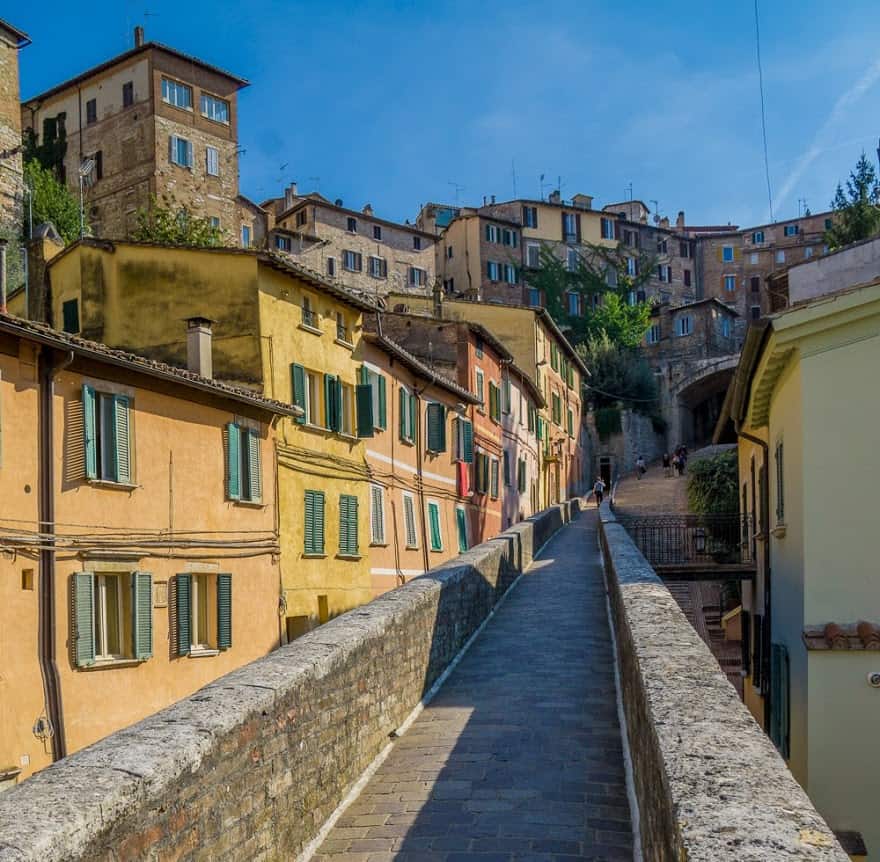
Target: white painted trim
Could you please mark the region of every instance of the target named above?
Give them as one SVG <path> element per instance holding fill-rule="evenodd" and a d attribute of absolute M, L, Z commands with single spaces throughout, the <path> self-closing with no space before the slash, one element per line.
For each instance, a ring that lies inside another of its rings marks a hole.
<path fill-rule="evenodd" d="M 372 458 L 414 475 L 418 473 L 417 468 L 388 456 L 370 449 L 367 449 L 365 453 L 368 458 Z M 422 470 L 422 476 L 447 485 L 452 487 L 456 487 L 456 481 L 432 472 Z"/>
<path fill-rule="evenodd" d="M 421 575 L 425 573 L 425 569 L 404 569 L 380 567 L 370 568 L 370 574 L 381 575 L 403 575 L 409 577 L 413 577 Z"/>
<path fill-rule="evenodd" d="M 379 367 L 368 361 L 362 361 L 362 365 L 372 372 L 378 375 L 384 375 L 388 373 Z"/>

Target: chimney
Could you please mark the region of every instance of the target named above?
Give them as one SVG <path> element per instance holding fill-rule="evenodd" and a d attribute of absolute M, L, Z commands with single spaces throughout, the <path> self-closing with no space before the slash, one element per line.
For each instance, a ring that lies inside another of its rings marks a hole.
<path fill-rule="evenodd" d="M 549 194 L 549 202 L 553 204 L 560 204 L 562 201 L 561 197 L 561 193 L 559 190 L 555 190 Z"/>
<path fill-rule="evenodd" d="M 363 214 L 370 216 L 373 215 L 373 209 L 370 203 L 368 203 L 364 205 L 363 210 Z"/>
<path fill-rule="evenodd" d="M 669 228 L 670 222 L 669 223 L 669 218 L 664 216 L 660 220 L 659 224 L 661 228 Z"/>
<path fill-rule="evenodd" d="M 572 198 L 572 202 L 574 206 L 586 210 L 590 210 L 592 207 L 593 196 L 581 193 L 577 193 Z"/>
<path fill-rule="evenodd" d="M 676 223 L 676 228 L 680 230 L 685 227 L 685 215 L 684 211 L 679 211 L 677 216 Z"/>
<path fill-rule="evenodd" d="M 134 28 L 134 44 L 135 48 L 143 47 L 144 42 L 144 28 L 139 25 Z"/>
<path fill-rule="evenodd" d="M 294 205 L 297 197 L 297 182 L 292 182 L 284 189 L 284 203 L 285 209 L 288 209 Z"/>
<path fill-rule="evenodd" d="M 187 370 L 209 379 L 213 377 L 212 362 L 212 321 L 202 317 L 194 317 L 186 319 L 187 331 Z"/>
<path fill-rule="evenodd" d="M 495 205 L 496 201 L 496 197 L 493 193 L 493 195 L 491 195 L 491 204 L 494 205 Z"/>

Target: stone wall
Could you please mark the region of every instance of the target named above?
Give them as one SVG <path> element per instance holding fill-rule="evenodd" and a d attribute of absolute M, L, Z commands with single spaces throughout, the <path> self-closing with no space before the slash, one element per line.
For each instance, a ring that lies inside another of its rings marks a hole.
<path fill-rule="evenodd" d="M 292 859 L 305 847 L 459 651 L 542 544 L 569 518 L 576 501 L 549 509 L 404 586 L 339 617 L 268 656 L 222 678 L 184 700 L 57 763 L 0 797 L 0 862 L 53 859 L 117 862 L 134 858 L 174 858 L 223 860 Z"/>
<path fill-rule="evenodd" d="M 620 681 L 640 817 L 642 849 L 646 862 L 688 859 L 718 862 L 766 862 L 770 860 L 815 860 L 845 862 L 848 858 L 768 738 L 756 724 L 705 645 L 685 617 L 672 597 L 605 504 L 601 508 L 601 540 L 617 644 Z"/>
<path fill-rule="evenodd" d="M 591 476 L 599 474 L 600 457 L 611 458 L 612 478 L 634 471 L 637 458 L 640 453 L 647 463 L 660 459 L 666 449 L 665 434 L 655 432 L 651 418 L 630 410 L 621 410 L 621 432 L 610 435 L 607 439 L 600 438 L 596 430 L 594 412 L 589 412 L 586 416 L 586 424 L 591 442 L 588 451 L 591 458 Z"/>

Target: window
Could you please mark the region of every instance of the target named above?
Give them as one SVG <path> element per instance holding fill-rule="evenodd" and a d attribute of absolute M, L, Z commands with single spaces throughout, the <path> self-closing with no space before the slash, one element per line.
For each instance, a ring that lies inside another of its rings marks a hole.
<path fill-rule="evenodd" d="M 95 167 L 95 180 L 99 180 L 103 178 L 103 150 L 98 150 L 94 153 Z"/>
<path fill-rule="evenodd" d="M 426 427 L 426 447 L 427 451 L 434 454 L 446 452 L 446 409 L 443 404 L 436 402 L 431 402 L 426 405 L 425 423 Z"/>
<path fill-rule="evenodd" d="M 510 459 L 510 453 L 506 449 L 503 453 L 502 462 L 502 480 L 505 487 L 511 487 Z"/>
<path fill-rule="evenodd" d="M 601 238 L 607 240 L 613 240 L 615 237 L 614 222 L 609 218 L 602 217 L 600 221 L 601 227 Z"/>
<path fill-rule="evenodd" d="M 459 553 L 463 553 L 467 551 L 469 547 L 466 511 L 461 507 L 456 507 L 456 520 L 458 544 Z"/>
<path fill-rule="evenodd" d="M 474 464 L 476 494 L 486 494 L 489 492 L 490 480 L 490 475 L 489 456 L 482 452 L 476 452 Z"/>
<path fill-rule="evenodd" d="M 519 458 L 517 462 L 517 488 L 520 493 L 525 493 L 527 486 L 527 464 L 525 458 Z"/>
<path fill-rule="evenodd" d="M 529 291 L 529 305 L 532 307 L 542 307 L 542 302 L 541 293 L 540 289 L 530 288 Z"/>
<path fill-rule="evenodd" d="M 734 259 L 734 248 L 731 246 L 722 246 L 722 262 L 732 262 Z"/>
<path fill-rule="evenodd" d="M 566 264 L 568 271 L 573 272 L 577 271 L 579 257 L 577 250 L 573 248 L 567 249 Z"/>
<path fill-rule="evenodd" d="M 258 431 L 232 423 L 226 425 L 225 453 L 226 457 L 226 499 L 253 502 L 261 502 L 261 481 L 262 477 L 260 435 Z"/>
<path fill-rule="evenodd" d="M 318 328 L 319 322 L 317 313 L 312 307 L 310 296 L 304 295 L 301 302 L 301 321 L 303 325 L 314 328 Z"/>
<path fill-rule="evenodd" d="M 554 424 L 561 425 L 561 399 L 557 392 L 552 392 L 552 419 Z"/>
<path fill-rule="evenodd" d="M 623 234 L 623 244 L 629 247 L 638 247 L 638 235 L 636 231 L 624 229 Z"/>
<path fill-rule="evenodd" d="M 446 255 L 447 259 L 452 259 L 454 255 L 454 249 L 451 245 L 447 247 L 446 251 Z"/>
<path fill-rule="evenodd" d="M 692 274 L 690 269 L 682 269 L 683 283 L 685 287 L 690 287 L 692 283 Z"/>
<path fill-rule="evenodd" d="M 412 495 L 404 491 L 402 495 L 403 501 L 404 524 L 405 544 L 407 549 L 414 549 L 418 548 L 418 535 L 414 507 L 414 499 Z"/>
<path fill-rule="evenodd" d="M 533 206 L 522 206 L 522 221 L 524 227 L 534 228 L 538 228 L 538 214 L 537 207 Z"/>
<path fill-rule="evenodd" d="M 628 277 L 637 277 L 638 273 L 638 266 L 637 259 L 633 257 L 626 257 L 626 269 Z"/>
<path fill-rule="evenodd" d="M 347 344 L 351 344 L 351 335 L 347 326 L 345 317 L 343 313 L 336 311 L 336 339 Z"/>
<path fill-rule="evenodd" d="M 324 521 L 325 499 L 323 491 L 306 490 L 304 504 L 304 554 L 308 556 L 324 556 Z"/>
<path fill-rule="evenodd" d="M 764 243 L 765 239 L 763 231 L 753 231 L 751 238 L 752 244 L 759 244 Z"/>
<path fill-rule="evenodd" d="M 382 486 L 376 485 L 371 485 L 370 492 L 371 510 L 370 514 L 371 534 L 371 544 L 378 545 L 385 545 L 385 539 L 384 490 Z"/>
<path fill-rule="evenodd" d="M 355 495 L 342 494 L 339 498 L 339 556 L 358 557 L 358 546 L 358 499 Z"/>
<path fill-rule="evenodd" d="M 308 218 L 308 213 L 307 208 L 303 208 L 296 213 L 295 223 L 298 228 L 302 227 L 307 224 Z"/>
<path fill-rule="evenodd" d="M 404 387 L 401 386 L 399 390 L 399 433 L 400 439 L 408 442 L 413 443 L 415 439 L 415 420 L 416 400 L 415 395 L 410 392 Z"/>
<path fill-rule="evenodd" d="M 473 462 L 473 428 L 472 423 L 468 420 L 456 418 L 454 424 L 454 429 L 455 449 L 454 454 L 455 460 L 468 464 Z"/>
<path fill-rule="evenodd" d="M 777 250 L 775 258 L 777 263 L 785 263 L 785 250 Z"/>
<path fill-rule="evenodd" d="M 387 261 L 383 258 L 375 256 L 372 256 L 368 258 L 369 264 L 369 275 L 375 278 L 387 278 Z"/>
<path fill-rule="evenodd" d="M 72 299 L 63 302 L 62 307 L 62 317 L 63 323 L 62 327 L 64 332 L 75 334 L 80 331 L 78 299 Z"/>
<path fill-rule="evenodd" d="M 354 436 L 353 420 L 355 400 L 355 391 L 352 385 L 343 382 L 337 377 L 338 397 L 338 416 L 336 429 L 342 434 L 349 436 Z"/>
<path fill-rule="evenodd" d="M 134 102 L 134 97 L 133 82 L 127 82 L 123 84 L 122 91 L 123 108 L 131 106 Z"/>
<path fill-rule="evenodd" d="M 492 261 L 487 261 L 487 276 L 490 281 L 496 282 L 500 280 L 500 267 L 499 263 Z"/>
<path fill-rule="evenodd" d="M 504 281 L 509 284 L 514 285 L 518 282 L 516 267 L 512 264 L 504 264 Z"/>
<path fill-rule="evenodd" d="M 208 94 L 202 93 L 200 97 L 200 109 L 202 116 L 214 121 L 226 124 L 229 124 L 229 103 L 224 100 Z"/>
<path fill-rule="evenodd" d="M 87 124 L 93 124 L 97 122 L 97 110 L 96 99 L 92 98 L 86 102 L 86 120 Z"/>
<path fill-rule="evenodd" d="M 444 279 L 444 291 L 448 294 L 454 293 L 454 278 Z"/>
<path fill-rule="evenodd" d="M 475 350 L 475 354 L 477 358 L 482 359 L 484 356 L 484 342 L 481 336 L 477 335 L 474 342 Z"/>
<path fill-rule="evenodd" d="M 736 277 L 732 275 L 726 275 L 723 277 L 724 283 L 724 287 L 725 291 L 730 292 L 734 292 L 736 289 Z"/>
<path fill-rule="evenodd" d="M 443 550 L 440 517 L 440 508 L 438 503 L 433 501 L 428 501 L 428 508 L 430 539 L 430 550 L 439 552 Z"/>
<path fill-rule="evenodd" d="M 376 240 L 381 241 L 382 237 L 382 227 L 379 225 L 373 225 L 373 238 Z"/>
<path fill-rule="evenodd" d="M 533 268 L 538 268 L 540 265 L 540 245 L 535 243 L 529 243 L 526 248 L 526 262 L 528 267 Z"/>
<path fill-rule="evenodd" d="M 146 660 L 152 656 L 152 575 L 146 572 L 112 573 L 77 572 L 72 577 L 72 591 L 73 649 L 76 667 L 89 667 L 99 662 L 126 659 Z"/>
<path fill-rule="evenodd" d="M 759 305 L 753 305 L 750 309 L 750 318 L 753 320 L 758 320 L 761 316 L 761 309 Z"/>
<path fill-rule="evenodd" d="M 788 225 L 784 226 L 784 236 L 786 237 L 797 236 L 799 231 L 798 225 Z"/>
<path fill-rule="evenodd" d="M 242 248 L 249 248 L 251 244 L 251 227 L 247 225 L 243 225 L 241 229 L 241 242 Z"/>
<path fill-rule="evenodd" d="M 327 276 L 334 277 L 336 273 L 336 261 L 334 257 L 328 257 L 326 262 Z"/>
<path fill-rule="evenodd" d="M 353 233 L 357 233 L 357 219 L 354 217 L 347 217 L 347 231 Z"/>
<path fill-rule="evenodd" d="M 827 230 L 831 230 L 833 225 L 833 222 L 831 218 L 826 218 L 824 221 L 824 228 L 827 232 Z"/>
<path fill-rule="evenodd" d="M 193 164 L 193 146 L 192 142 L 174 135 L 169 136 L 169 161 L 174 164 L 187 168 L 192 168 Z"/>
<path fill-rule="evenodd" d="M 618 284 L 618 274 L 617 269 L 613 267 L 609 267 L 606 271 L 606 282 L 609 287 L 616 287 Z"/>
<path fill-rule="evenodd" d="M 176 107 L 191 110 L 193 105 L 192 90 L 190 86 L 163 77 L 161 85 L 162 89 L 162 100 L 167 103 Z"/>
<path fill-rule="evenodd" d="M 813 254 L 813 250 L 811 246 L 806 246 L 804 249 L 804 255 L 805 259 L 807 259 L 811 258 Z"/>
<path fill-rule="evenodd" d="M 580 242 L 580 220 L 578 214 L 570 213 L 562 213 L 563 240 L 567 242 Z"/>
<path fill-rule="evenodd" d="M 408 282 L 410 286 L 425 286 L 427 282 L 427 275 L 426 270 L 416 267 L 409 267 L 408 276 Z"/>
<path fill-rule="evenodd" d="M 759 276 L 754 276 L 750 278 L 750 289 L 752 293 L 760 293 L 760 284 L 761 280 Z"/>
<path fill-rule="evenodd" d="M 751 253 L 750 256 L 750 264 L 753 265 L 758 265 L 759 261 L 759 255 L 756 253 Z"/>
<path fill-rule="evenodd" d="M 277 234 L 276 233 L 274 242 L 276 249 L 287 252 L 290 252 L 292 247 L 292 242 L 290 237 Z"/>
<path fill-rule="evenodd" d="M 219 152 L 217 148 L 208 146 L 206 148 L 206 173 L 211 176 L 219 176 Z"/>
<path fill-rule="evenodd" d="M 580 295 L 571 291 L 568 295 L 568 313 L 572 316 L 580 316 Z"/>
<path fill-rule="evenodd" d="M 679 256 L 683 258 L 690 258 L 690 246 L 688 242 L 684 241 L 680 241 Z"/>
<path fill-rule="evenodd" d="M 499 495 L 499 462 L 497 458 L 492 458 L 489 465 L 490 469 L 489 492 L 490 498 L 497 499 Z"/>
<path fill-rule="evenodd" d="M 353 272 L 358 272 L 362 271 L 362 257 L 361 253 L 349 250 L 344 250 L 342 254 L 342 265 L 345 270 Z"/>
<path fill-rule="evenodd" d="M 517 248 L 519 243 L 517 231 L 505 229 L 503 232 L 503 244 L 508 247 Z"/>
<path fill-rule="evenodd" d="M 210 228 L 219 230 L 221 225 L 219 217 L 215 216 L 210 216 L 209 219 Z"/>
<path fill-rule="evenodd" d="M 725 316 L 721 318 L 721 322 L 720 326 L 721 332 L 722 337 L 730 337 L 731 333 L 731 322 L 729 318 Z"/>
<path fill-rule="evenodd" d="M 657 266 L 657 272 L 659 281 L 667 283 L 671 283 L 672 279 L 671 266 L 664 264 L 662 264 Z"/>
<path fill-rule="evenodd" d="M 296 418 L 296 423 L 315 426 L 319 425 L 321 416 L 320 405 L 321 382 L 319 374 L 308 370 L 295 362 L 291 367 L 293 398 L 293 404 L 303 409 L 303 415 Z"/>
<path fill-rule="evenodd" d="M 359 395 L 358 414 L 359 436 L 372 436 L 371 434 L 361 433 L 362 420 L 360 415 L 369 412 L 371 422 L 374 429 L 385 430 L 387 422 L 387 411 L 386 382 L 383 375 L 364 366 L 360 368 L 360 387 L 369 387 L 369 398 L 371 406 L 369 411 L 361 403 L 360 399 L 367 396 Z"/>
<path fill-rule="evenodd" d="M 413 246 L 414 250 L 421 250 L 422 246 L 421 237 L 417 236 L 413 236 Z"/>
<path fill-rule="evenodd" d="M 130 400 L 128 396 L 99 392 L 87 385 L 82 388 L 84 427 L 85 478 L 127 484 L 131 482 L 132 474 L 130 412 Z"/>
<path fill-rule="evenodd" d="M 567 432 L 569 437 L 572 438 L 574 437 L 574 419 L 573 410 L 569 407 L 567 410 Z"/>
<path fill-rule="evenodd" d="M 668 255 L 668 242 L 665 238 L 657 241 L 657 250 L 658 254 L 664 255 Z"/>
<path fill-rule="evenodd" d="M 692 333 L 693 321 L 691 315 L 685 315 L 676 319 L 676 334 L 679 336 L 686 336 Z"/>
<path fill-rule="evenodd" d="M 480 401 L 482 407 L 485 403 L 484 390 L 484 374 L 482 370 L 478 368 L 479 369 L 475 369 L 475 394 Z"/>
<path fill-rule="evenodd" d="M 485 227 L 485 233 L 486 241 L 492 243 L 500 243 L 501 229 L 495 225 L 487 224 Z"/>
<path fill-rule="evenodd" d="M 789 740 L 790 736 L 789 701 L 790 703 L 789 662 L 787 648 L 780 644 L 772 644 L 770 650 L 770 736 L 783 758 L 787 759 L 790 755 Z"/>
<path fill-rule="evenodd" d="M 500 388 L 490 380 L 488 388 L 489 398 L 489 414 L 491 420 L 500 424 Z"/>
<path fill-rule="evenodd" d="M 551 342 L 550 349 L 550 359 L 551 367 L 553 371 L 558 371 L 559 367 L 559 352 L 558 347 L 555 341 Z"/>
<path fill-rule="evenodd" d="M 654 344 L 659 343 L 661 336 L 661 328 L 659 323 L 654 323 L 648 328 L 646 335 L 646 340 L 648 344 Z"/>

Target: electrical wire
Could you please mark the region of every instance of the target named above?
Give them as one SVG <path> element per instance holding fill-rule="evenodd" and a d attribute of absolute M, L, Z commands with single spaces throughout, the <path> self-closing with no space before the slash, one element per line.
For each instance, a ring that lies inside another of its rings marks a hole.
<path fill-rule="evenodd" d="M 617 394 L 609 393 L 590 384 L 585 383 L 584 386 L 606 397 L 621 401 L 632 402 L 651 403 L 660 401 L 660 397 L 648 398 L 636 398 Z"/>
<path fill-rule="evenodd" d="M 754 7 L 757 63 L 759 78 L 759 83 L 764 163 L 769 205 L 770 222 L 774 221 L 773 210 L 773 204 L 769 166 L 766 124 L 765 104 L 760 42 L 758 0 L 754 0 Z"/>

